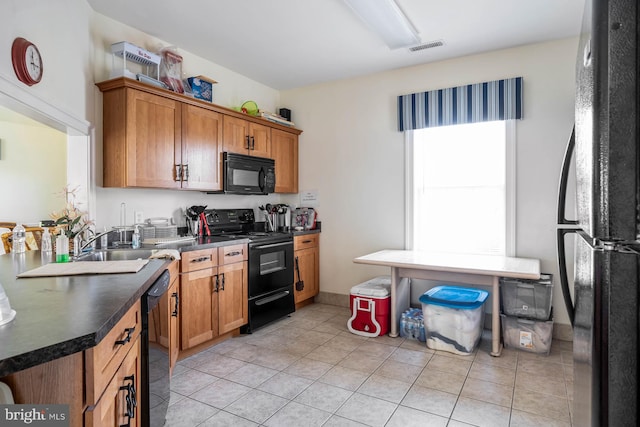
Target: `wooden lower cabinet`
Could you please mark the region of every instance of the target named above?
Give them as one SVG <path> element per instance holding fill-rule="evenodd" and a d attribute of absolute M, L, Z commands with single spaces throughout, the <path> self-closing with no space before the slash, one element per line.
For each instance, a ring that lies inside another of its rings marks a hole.
<path fill-rule="evenodd" d="M 319 234 L 304 235 L 294 236 L 294 279 L 297 283 L 300 279 L 304 284 L 303 289 L 299 290 L 294 287 L 294 298 L 296 305 L 304 305 L 305 302 L 312 302 L 314 297 L 319 294 Z M 298 270 L 300 277 L 298 279 Z"/>
<path fill-rule="evenodd" d="M 8 385 L 12 391 L 15 404 L 69 404 L 69 427 L 83 427 L 84 395 L 84 384 L 83 353 L 79 352 L 34 367 L 23 370 L 2 378 L 0 380 Z"/>
<path fill-rule="evenodd" d="M 104 426 L 104 427 L 121 426 L 140 427 L 140 413 L 141 409 L 139 405 L 140 399 L 139 391 L 142 390 L 140 378 L 141 370 L 140 337 L 138 337 L 109 384 L 105 388 L 104 392 L 95 406 L 89 408 L 85 413 L 85 427 Z"/>
<path fill-rule="evenodd" d="M 217 268 L 213 267 L 181 274 L 180 295 L 180 323 L 181 349 L 188 349 L 210 340 L 218 335 L 218 318 L 217 314 L 218 300 L 218 293 L 216 289 Z"/>
<path fill-rule="evenodd" d="M 227 333 L 248 323 L 248 279 L 247 262 L 241 262 L 220 266 L 219 269 L 219 277 L 222 276 L 222 281 L 223 285 L 218 294 L 218 306 L 219 334 Z"/>
<path fill-rule="evenodd" d="M 98 345 L 83 352 L 76 353 L 20 371 L 0 379 L 8 384 L 14 395 L 14 401 L 18 404 L 69 404 L 69 427 L 118 427 L 124 425 L 132 427 L 140 427 L 141 399 L 141 348 L 139 328 L 140 302 L 131 308 Z M 130 335 L 130 340 L 123 344 L 116 344 L 114 340 L 125 340 Z M 131 334 L 123 329 L 125 327 L 132 330 Z"/>
<path fill-rule="evenodd" d="M 169 354 L 170 372 L 172 372 L 174 366 L 177 361 L 180 344 L 179 337 L 178 319 L 180 310 L 179 307 L 179 261 L 174 261 L 168 269 L 171 277 L 169 289 L 162 295 L 158 304 L 149 314 L 148 325 L 149 329 L 148 331 L 150 346 L 159 346 L 161 350 Z"/>
<path fill-rule="evenodd" d="M 182 261 L 182 270 L 180 284 L 180 350 L 188 350 L 212 340 L 221 335 L 234 331 L 248 322 L 248 289 L 247 244 L 225 246 L 217 249 L 189 252 L 185 252 Z"/>

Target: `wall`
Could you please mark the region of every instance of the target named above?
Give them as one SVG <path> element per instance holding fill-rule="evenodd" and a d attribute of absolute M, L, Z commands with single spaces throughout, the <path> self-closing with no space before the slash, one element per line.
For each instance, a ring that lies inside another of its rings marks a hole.
<path fill-rule="evenodd" d="M 524 119 L 516 123 L 517 149 L 517 215 L 516 257 L 540 258 L 542 271 L 553 273 L 557 280 L 555 233 L 556 195 L 560 166 L 573 123 L 574 107 L 574 64 L 577 48 L 577 38 L 486 53 L 347 80 L 286 91 L 281 94 L 282 104 L 292 109 L 296 124 L 305 131 L 300 147 L 300 190 L 318 189 L 320 198 L 319 215 L 323 223 L 321 243 L 321 289 L 326 292 L 348 294 L 352 286 L 378 274 L 389 274 L 388 269 L 354 264 L 352 258 L 381 249 L 403 249 L 405 245 L 404 136 L 397 131 L 396 100 L 398 95 L 516 76 L 524 77 Z M 559 285 L 556 280 L 554 295 L 557 322 L 568 323 Z"/>
<path fill-rule="evenodd" d="M 66 170 L 67 162 L 66 135 L 58 131 L 23 118 L 19 121 L 0 121 L 0 180 L 3 184 L 0 194 L 0 220 L 21 222 L 37 225 L 41 219 L 49 219 L 49 214 L 64 207 L 64 197 L 60 194 L 66 183 Z"/>

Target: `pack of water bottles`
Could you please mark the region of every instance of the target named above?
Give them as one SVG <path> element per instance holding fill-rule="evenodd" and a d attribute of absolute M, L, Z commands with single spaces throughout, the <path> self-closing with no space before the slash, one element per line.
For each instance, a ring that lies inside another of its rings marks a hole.
<path fill-rule="evenodd" d="M 410 308 L 402 313 L 400 323 L 400 336 L 411 339 L 415 339 L 422 342 L 426 342 L 424 323 L 422 310 L 417 308 Z"/>

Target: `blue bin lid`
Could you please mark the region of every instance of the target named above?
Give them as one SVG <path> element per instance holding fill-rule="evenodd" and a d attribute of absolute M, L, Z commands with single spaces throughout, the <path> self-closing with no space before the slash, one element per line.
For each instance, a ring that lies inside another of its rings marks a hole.
<path fill-rule="evenodd" d="M 454 308 L 463 309 L 473 309 L 482 306 L 489 294 L 487 291 L 477 289 L 452 286 L 437 286 L 424 293 L 419 299 L 421 303 L 437 305 Z"/>

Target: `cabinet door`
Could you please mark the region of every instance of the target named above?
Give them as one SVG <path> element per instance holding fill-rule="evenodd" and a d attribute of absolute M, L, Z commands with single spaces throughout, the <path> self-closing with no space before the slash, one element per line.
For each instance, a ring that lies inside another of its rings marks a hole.
<path fill-rule="evenodd" d="M 181 348 L 185 350 L 212 339 L 218 335 L 218 316 L 213 313 L 217 313 L 218 301 L 218 291 L 216 287 L 216 277 L 217 269 L 213 268 L 205 269 L 182 274 L 180 290 L 180 302 Z"/>
<path fill-rule="evenodd" d="M 169 297 L 169 344 L 170 371 L 171 373 L 177 361 L 179 353 L 179 322 L 180 308 L 179 310 L 180 293 L 179 280 L 176 278 L 171 285 L 168 293 Z"/>
<path fill-rule="evenodd" d="M 135 90 L 129 89 L 127 92 L 126 151 L 125 159 L 111 159 L 111 164 L 107 167 L 122 167 L 120 163 L 124 161 L 126 165 L 126 186 L 160 188 L 180 188 L 180 182 L 175 180 L 175 165 L 181 164 L 181 111 L 179 102 Z"/>
<path fill-rule="evenodd" d="M 294 134 L 276 129 L 272 129 L 271 132 L 272 139 L 271 144 L 271 157 L 275 160 L 276 182 L 275 193 L 298 193 L 298 136 Z"/>
<path fill-rule="evenodd" d="M 312 247 L 305 249 L 295 251 L 294 256 L 299 268 L 300 278 L 304 283 L 304 288 L 298 291 L 294 286 L 295 304 L 313 297 L 317 295 L 319 291 L 319 247 Z M 295 277 L 296 283 L 298 280 L 298 274 L 296 271 Z"/>
<path fill-rule="evenodd" d="M 248 322 L 248 284 L 247 262 L 239 262 L 218 267 L 221 287 L 218 294 L 219 322 L 220 334 L 225 333 L 244 325 Z"/>
<path fill-rule="evenodd" d="M 248 154 L 249 150 L 249 137 L 248 122 L 245 120 L 225 115 L 223 118 L 223 151 L 244 154 Z"/>
<path fill-rule="evenodd" d="M 270 127 L 250 122 L 249 125 L 250 147 L 249 155 L 254 156 L 268 158 L 272 158 L 271 153 L 271 129 Z"/>
<path fill-rule="evenodd" d="M 117 426 L 128 425 L 132 427 L 140 427 L 140 414 L 142 409 L 140 406 L 141 398 L 140 394 L 141 386 L 140 376 L 141 372 L 140 343 L 139 337 L 123 361 L 110 383 L 106 387 L 99 401 L 92 409 L 85 412 L 85 427 Z M 135 401 L 138 407 L 132 406 Z"/>
<path fill-rule="evenodd" d="M 222 189 L 222 150 L 223 120 L 221 114 L 200 107 L 184 104 L 182 112 L 182 165 L 188 169 L 188 176 L 183 178 L 182 187 L 187 189 L 216 191 Z"/>

